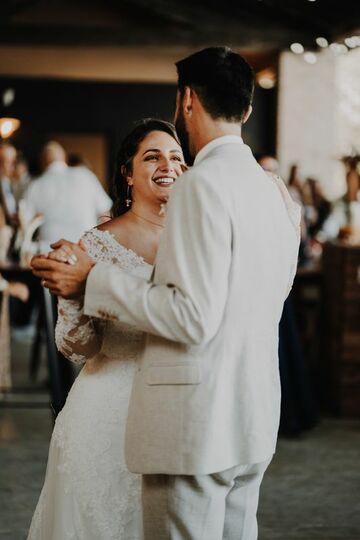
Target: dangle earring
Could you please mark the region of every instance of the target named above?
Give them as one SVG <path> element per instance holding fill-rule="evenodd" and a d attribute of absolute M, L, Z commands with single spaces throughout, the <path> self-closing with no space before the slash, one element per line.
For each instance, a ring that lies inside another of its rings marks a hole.
<path fill-rule="evenodd" d="M 166 208 L 166 202 L 164 202 L 160 204 L 160 209 L 158 215 L 160 216 L 164 216 L 166 213 L 165 206 Z"/>
<path fill-rule="evenodd" d="M 125 203 L 127 208 L 129 208 L 130 207 L 132 202 L 131 193 L 131 186 L 128 182 L 127 186 L 127 190 Z"/>

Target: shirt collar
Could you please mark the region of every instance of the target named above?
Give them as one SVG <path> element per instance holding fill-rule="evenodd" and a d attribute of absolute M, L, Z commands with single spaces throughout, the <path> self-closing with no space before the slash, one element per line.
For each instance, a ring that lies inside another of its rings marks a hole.
<path fill-rule="evenodd" d="M 243 144 L 243 140 L 240 136 L 232 135 L 226 135 L 214 139 L 205 145 L 197 154 L 194 161 L 194 165 L 199 163 L 214 149 L 225 144 Z"/>

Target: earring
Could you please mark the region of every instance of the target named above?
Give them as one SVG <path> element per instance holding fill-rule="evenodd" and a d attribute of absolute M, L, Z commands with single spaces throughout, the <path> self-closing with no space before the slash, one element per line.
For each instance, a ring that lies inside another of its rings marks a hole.
<path fill-rule="evenodd" d="M 131 188 L 130 184 L 127 184 L 127 190 L 125 203 L 127 208 L 129 208 L 130 207 L 132 202 L 131 193 Z"/>
<path fill-rule="evenodd" d="M 164 202 L 160 204 L 159 216 L 164 216 L 166 213 L 165 209 L 166 203 Z"/>

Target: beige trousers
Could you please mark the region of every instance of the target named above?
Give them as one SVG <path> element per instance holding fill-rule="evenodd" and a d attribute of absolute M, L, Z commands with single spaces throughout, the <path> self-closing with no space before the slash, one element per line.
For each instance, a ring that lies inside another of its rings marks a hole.
<path fill-rule="evenodd" d="M 144 540 L 257 540 L 257 522 L 256 515 L 257 511 L 260 485 L 265 471 L 272 459 L 265 462 L 261 463 L 237 466 L 218 473 L 194 476 L 182 475 L 144 475 L 142 485 L 144 528 Z"/>

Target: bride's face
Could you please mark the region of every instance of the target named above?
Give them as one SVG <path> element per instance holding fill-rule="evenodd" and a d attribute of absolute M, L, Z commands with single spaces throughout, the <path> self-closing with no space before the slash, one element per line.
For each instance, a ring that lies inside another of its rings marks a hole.
<path fill-rule="evenodd" d="M 161 131 L 153 131 L 148 134 L 140 144 L 137 152 L 133 159 L 131 175 L 127 179 L 132 186 L 132 199 L 137 202 L 160 203 L 167 200 L 171 189 L 177 178 L 182 172 L 182 166 L 184 162 L 182 151 L 180 146 L 173 137 L 166 133 Z"/>

